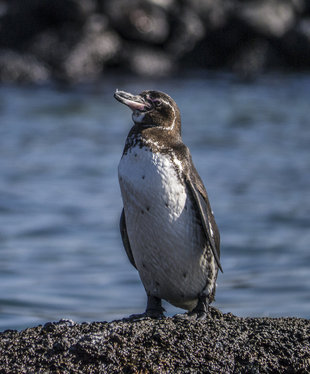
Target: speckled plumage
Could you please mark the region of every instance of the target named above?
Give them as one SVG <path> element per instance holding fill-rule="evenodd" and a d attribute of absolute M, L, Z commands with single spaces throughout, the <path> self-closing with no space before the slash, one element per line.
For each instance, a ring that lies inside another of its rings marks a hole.
<path fill-rule="evenodd" d="M 175 103 L 168 95 L 152 91 L 148 91 L 139 95 L 138 99 L 131 99 L 128 95 L 125 100 L 132 100 L 127 105 L 133 109 L 133 117 L 136 121 L 127 138 L 123 154 L 119 166 L 119 179 L 124 206 L 124 210 L 121 219 L 121 231 L 124 245 L 130 261 L 137 269 L 148 295 L 160 299 L 165 299 L 174 305 L 191 311 L 196 307 L 200 296 L 204 295 L 210 303 L 214 299 L 215 286 L 219 265 L 219 233 L 208 200 L 207 194 L 202 182 L 192 162 L 189 150 L 183 143 L 181 137 L 181 122 L 178 108 Z M 160 108 L 151 107 L 154 100 L 161 100 Z M 137 103 L 138 100 L 139 110 L 131 107 L 131 102 Z M 144 112 L 143 101 L 149 103 Z"/>

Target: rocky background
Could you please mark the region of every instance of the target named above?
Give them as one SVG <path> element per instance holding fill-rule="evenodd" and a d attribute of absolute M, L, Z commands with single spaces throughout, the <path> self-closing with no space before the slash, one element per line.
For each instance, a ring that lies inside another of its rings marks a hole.
<path fill-rule="evenodd" d="M 212 307 L 208 318 L 203 321 L 188 321 L 172 318 L 166 318 L 162 320 L 122 321 L 77 324 L 67 320 L 27 329 L 20 332 L 8 330 L 0 334 L 0 373 L 71 373 L 183 373 L 254 373 L 310 373 L 310 321 L 296 318 L 239 318 L 229 314 L 223 314 Z"/>
<path fill-rule="evenodd" d="M 0 0 L 0 82 L 33 82 L 37 83 L 55 80 L 74 82 L 94 80 L 112 70 L 129 72 L 145 76 L 164 76 L 185 68 L 214 69 L 223 69 L 236 72 L 245 77 L 254 75 L 270 69 L 283 69 L 304 70 L 310 68 L 310 1 L 304 0 L 101 0 Z"/>

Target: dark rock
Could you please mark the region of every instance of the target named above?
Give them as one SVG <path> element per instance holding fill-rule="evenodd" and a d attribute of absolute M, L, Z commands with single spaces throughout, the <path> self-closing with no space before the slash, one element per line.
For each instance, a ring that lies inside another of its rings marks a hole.
<path fill-rule="evenodd" d="M 174 67 L 173 61 L 171 57 L 161 49 L 157 48 L 158 49 L 141 46 L 141 47 L 132 46 L 128 46 L 125 55 L 125 57 L 130 71 L 136 74 L 146 76 L 165 76 L 171 73 Z"/>
<path fill-rule="evenodd" d="M 282 52 L 285 57 L 288 66 L 293 66 L 297 68 L 306 68 L 310 66 L 310 17 L 300 20 L 297 24 L 293 29 L 286 33 L 285 37 L 283 37 L 281 41 L 280 46 Z"/>
<path fill-rule="evenodd" d="M 57 27 L 66 23 L 82 24 L 92 12 L 94 9 L 94 0 L 84 0 L 83 2 L 76 0 L 53 0 L 52 2 L 47 0 L 26 0 L 22 1 L 16 0 L 7 1 L 7 10 L 1 20 L 0 46 L 11 48 L 23 48 L 25 43 L 35 35 L 51 27 Z"/>
<path fill-rule="evenodd" d="M 201 42 L 197 43 L 191 52 L 183 57 L 182 60 L 189 66 L 194 64 L 202 68 L 229 68 L 234 60 L 234 57 L 250 39 L 254 38 L 254 33 L 243 23 L 239 21 L 234 17 L 230 17 L 223 26 L 215 29 L 210 29 L 206 32 L 205 36 Z"/>
<path fill-rule="evenodd" d="M 310 16 L 310 2 L 308 0 L 304 0 L 303 2 L 302 0 L 302 8 L 301 6 L 304 16 Z"/>
<path fill-rule="evenodd" d="M 228 20 L 235 11 L 236 6 L 239 2 L 232 0 L 216 0 L 218 1 L 210 0 L 188 0 L 186 2 L 187 6 L 194 10 L 197 15 L 201 18 L 207 28 L 211 30 L 218 29 L 224 27 Z"/>
<path fill-rule="evenodd" d="M 301 69 L 310 69 L 309 46 L 309 32 L 310 2 L 306 0 L 252 0 L 248 1 L 236 0 L 118 0 L 0 0 L 0 25 L 1 81 L 40 82 L 51 79 L 73 82 L 97 79 L 107 68 L 115 68 L 146 76 L 163 76 L 176 72 L 179 68 L 197 68 L 228 69 L 244 76 L 254 75 L 270 69 L 282 68 Z"/>
<path fill-rule="evenodd" d="M 75 81 L 88 80 L 96 78 L 102 73 L 105 65 L 114 59 L 120 50 L 121 42 L 117 34 L 107 27 L 108 23 L 104 16 L 98 14 L 94 14 L 88 18 L 84 25 L 78 29 L 65 26 L 57 30 L 51 29 L 45 31 L 38 35 L 30 44 L 29 49 L 43 61 L 49 65 L 55 77 L 62 80 Z"/>
<path fill-rule="evenodd" d="M 37 60 L 34 56 L 26 54 L 22 54 L 11 50 L 0 50 L 0 81 L 5 82 L 21 82 L 25 83 L 30 82 L 40 83 L 44 82 L 50 78 L 50 74 L 48 68 L 42 63 Z"/>
<path fill-rule="evenodd" d="M 281 37 L 294 25 L 295 17 L 295 10 L 293 2 L 291 1 L 263 0 L 264 1 L 257 0 L 255 1 L 243 2 L 240 6 L 237 12 L 237 16 L 259 34 L 271 37 Z"/>
<path fill-rule="evenodd" d="M 273 47 L 269 41 L 262 39 L 258 38 L 247 42 L 241 48 L 237 49 L 235 54 L 232 56 L 232 60 L 228 63 L 232 66 L 233 71 L 237 73 L 242 78 L 250 79 L 256 76 L 264 71 L 268 68 L 273 66 L 280 65 L 280 57 L 277 51 Z"/>
<path fill-rule="evenodd" d="M 168 36 L 170 31 L 170 27 L 165 9 L 155 4 L 156 2 L 137 0 L 130 1 L 126 0 L 110 0 L 104 2 L 104 12 L 109 17 L 111 24 L 120 34 L 124 39 L 129 40 L 143 41 L 153 44 L 160 44 L 164 43 Z"/>
<path fill-rule="evenodd" d="M 79 42 L 80 38 L 79 29 L 71 26 L 63 25 L 57 28 L 50 28 L 43 31 L 35 35 L 32 39 L 28 41 L 27 45 L 27 49 L 33 54 L 39 57 L 43 61 L 50 66 L 54 73 L 59 71 L 60 67 L 63 63 L 68 52 L 70 50 Z"/>
<path fill-rule="evenodd" d="M 75 81 L 94 79 L 100 75 L 104 67 L 104 65 L 114 59 L 120 50 L 121 43 L 119 38 L 115 32 L 106 29 L 106 21 L 104 17 L 96 14 L 89 18 L 82 31 L 80 39 L 71 49 L 66 55 L 63 67 L 64 67 L 64 78 Z"/>
<path fill-rule="evenodd" d="M 176 14 L 174 13 L 172 21 L 173 23 L 173 27 L 171 31 L 170 36 L 165 46 L 167 51 L 174 56 L 175 59 L 181 57 L 185 54 L 192 50 L 197 43 L 202 40 L 205 35 L 205 28 L 204 24 L 198 14 L 192 10 L 188 8 L 184 8 Z"/>
<path fill-rule="evenodd" d="M 8 330 L 0 334 L 0 373 L 32 373 L 44 373 L 48 372 L 63 373 L 156 373 L 160 372 L 171 373 L 310 373 L 310 320 L 294 318 L 239 318 L 229 314 L 224 314 L 211 307 L 209 317 L 203 321 L 189 321 L 172 318 L 157 320 L 145 319 L 141 321 L 117 321 L 106 323 L 75 324 L 62 321 L 32 328 L 19 332 Z"/>

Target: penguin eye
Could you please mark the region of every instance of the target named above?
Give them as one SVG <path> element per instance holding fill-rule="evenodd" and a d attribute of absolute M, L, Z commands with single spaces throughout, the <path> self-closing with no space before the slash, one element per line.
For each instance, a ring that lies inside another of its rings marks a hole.
<path fill-rule="evenodd" d="M 155 99 L 154 101 L 153 99 L 153 104 L 155 108 L 159 107 L 163 104 L 162 103 L 160 99 Z"/>

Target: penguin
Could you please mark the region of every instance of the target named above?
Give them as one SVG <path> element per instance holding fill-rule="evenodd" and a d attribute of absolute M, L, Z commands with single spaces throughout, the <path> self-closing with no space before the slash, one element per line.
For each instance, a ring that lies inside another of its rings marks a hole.
<path fill-rule="evenodd" d="M 220 259 L 220 236 L 204 185 L 193 163 L 190 151 L 181 139 L 181 118 L 178 106 L 170 96 L 162 92 L 149 90 L 136 95 L 123 91 L 116 90 L 114 98 L 132 110 L 133 125 L 127 137 L 118 169 L 118 175 L 123 204 L 120 222 L 120 231 L 124 247 L 131 264 L 137 269 L 147 295 L 147 306 L 144 313 L 132 316 L 132 318 L 164 318 L 164 310 L 162 306 L 162 298 L 175 306 L 187 310 L 182 314 L 177 314 L 178 318 L 201 320 L 207 317 L 209 304 L 214 300 L 218 270 L 222 270 Z"/>

